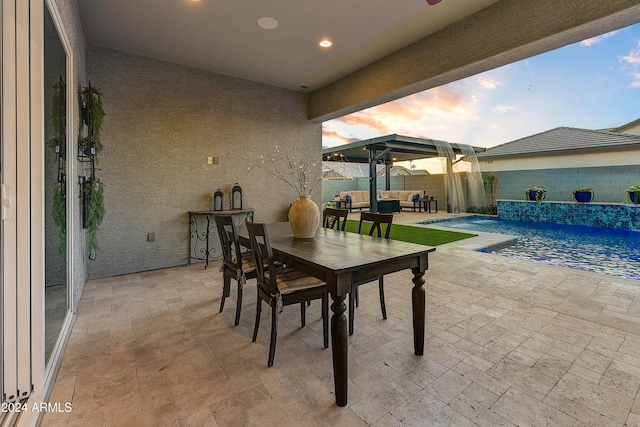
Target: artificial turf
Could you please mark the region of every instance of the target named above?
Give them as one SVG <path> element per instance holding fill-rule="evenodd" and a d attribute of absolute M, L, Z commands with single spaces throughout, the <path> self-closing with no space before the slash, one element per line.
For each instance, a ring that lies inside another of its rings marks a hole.
<path fill-rule="evenodd" d="M 429 246 L 435 246 L 476 236 L 476 234 L 464 233 L 427 228 L 396 224 L 393 224 L 390 234 L 390 239 L 407 242 L 421 244 Z M 355 220 L 347 220 L 345 231 L 357 233 L 358 231 L 359 222 Z M 368 233 L 370 229 L 370 224 L 364 222 L 363 227 L 363 234 Z M 383 232 L 387 230 L 383 227 Z"/>

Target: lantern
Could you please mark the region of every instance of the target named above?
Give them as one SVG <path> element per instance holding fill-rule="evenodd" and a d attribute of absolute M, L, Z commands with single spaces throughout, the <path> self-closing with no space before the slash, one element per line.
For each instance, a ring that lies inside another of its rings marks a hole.
<path fill-rule="evenodd" d="M 222 211 L 223 209 L 223 197 L 224 195 L 221 189 L 217 189 L 214 194 L 213 205 L 213 210 L 216 211 Z"/>
<path fill-rule="evenodd" d="M 232 208 L 233 210 L 237 210 L 242 209 L 242 190 L 238 183 L 237 183 L 233 186 L 232 191 Z"/>

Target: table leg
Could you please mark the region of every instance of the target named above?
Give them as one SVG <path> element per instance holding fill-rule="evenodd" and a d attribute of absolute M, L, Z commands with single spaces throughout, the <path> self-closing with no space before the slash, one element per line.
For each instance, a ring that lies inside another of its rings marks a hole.
<path fill-rule="evenodd" d="M 345 314 L 346 306 L 344 302 L 346 295 L 338 296 L 331 294 L 333 301 L 331 308 L 334 314 L 331 319 L 331 329 L 332 349 L 334 373 L 334 384 L 337 406 L 344 407 L 347 403 L 347 379 L 348 357 L 347 324 L 347 320 Z"/>
<path fill-rule="evenodd" d="M 208 268 L 209 258 L 209 243 L 210 223 L 210 215 L 206 215 L 207 220 L 206 235 L 206 241 L 205 262 L 205 267 L 203 268 L 207 269 Z"/>
<path fill-rule="evenodd" d="M 411 280 L 414 284 L 412 291 L 413 328 L 414 336 L 414 350 L 416 355 L 422 356 L 424 352 L 425 316 L 425 290 L 423 286 L 425 282 L 424 277 L 425 271 L 418 268 L 413 268 L 412 272 L 415 277 Z"/>

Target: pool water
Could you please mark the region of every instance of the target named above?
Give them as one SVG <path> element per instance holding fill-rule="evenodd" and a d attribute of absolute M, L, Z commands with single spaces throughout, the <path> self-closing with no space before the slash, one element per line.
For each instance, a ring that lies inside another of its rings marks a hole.
<path fill-rule="evenodd" d="M 552 265 L 562 266 L 640 280 L 640 231 L 614 229 L 601 227 L 566 225 L 547 223 L 511 221 L 479 216 L 466 216 L 446 220 L 421 222 L 421 224 L 431 224 L 466 230 L 513 235 L 519 237 L 513 244 L 484 248 L 482 252 L 495 253 L 508 257 L 537 261 Z"/>

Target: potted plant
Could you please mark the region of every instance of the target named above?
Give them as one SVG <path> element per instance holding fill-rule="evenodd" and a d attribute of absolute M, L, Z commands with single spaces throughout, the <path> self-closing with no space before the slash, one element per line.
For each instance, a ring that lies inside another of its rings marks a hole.
<path fill-rule="evenodd" d="M 528 188 L 524 191 L 525 196 L 525 200 L 535 201 L 539 203 L 544 199 L 546 195 L 546 191 L 545 187 L 539 186 L 536 186 Z"/>
<path fill-rule="evenodd" d="M 630 185 L 626 191 L 626 198 L 624 203 L 627 203 L 640 204 L 640 185 Z"/>
<path fill-rule="evenodd" d="M 338 194 L 337 193 L 334 197 L 334 201 L 340 201 L 341 199 L 340 200 L 340 195 Z"/>
<path fill-rule="evenodd" d="M 583 203 L 587 203 L 592 201 L 594 194 L 593 187 L 581 187 L 579 188 L 575 188 L 572 190 L 573 196 L 576 202 Z"/>

